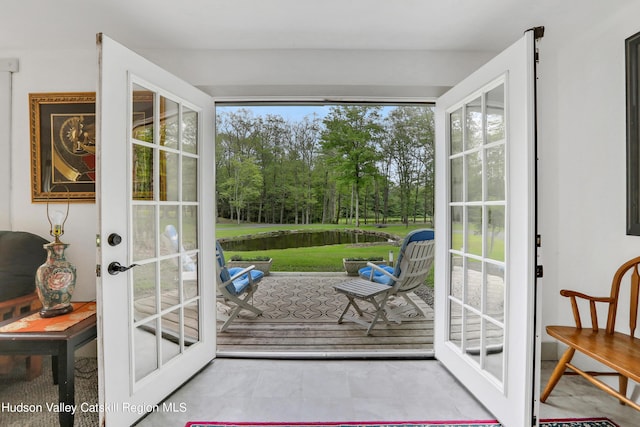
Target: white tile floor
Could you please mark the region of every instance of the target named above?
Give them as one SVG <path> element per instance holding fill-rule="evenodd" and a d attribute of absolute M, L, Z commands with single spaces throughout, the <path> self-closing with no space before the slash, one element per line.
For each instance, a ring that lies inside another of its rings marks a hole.
<path fill-rule="evenodd" d="M 388 360 L 364 361 L 344 360 L 320 361 L 233 359 L 218 359 L 166 400 L 187 406 L 187 413 L 155 412 L 140 421 L 139 426 L 183 426 L 188 421 L 260 421 L 264 422 L 345 421 L 462 420 L 494 419 L 437 361 Z M 560 382 L 546 404 L 541 405 L 542 418 L 606 416 L 622 427 L 640 427 L 640 412 L 621 406 L 616 401 L 579 378 L 565 377 Z M 547 363 L 542 367 L 544 384 L 554 363 Z"/>
<path fill-rule="evenodd" d="M 593 417 L 607 417 L 621 427 L 640 427 L 640 412 L 627 406 L 620 405 L 617 400 L 592 385 L 581 377 L 564 375 L 552 392 L 545 404 L 541 404 L 541 418 L 570 418 Z M 542 379 L 542 389 L 545 385 L 556 362 L 543 362 Z M 635 388 L 635 400 L 639 397 L 640 390 Z M 629 392 L 633 388 L 629 381 Z"/>
<path fill-rule="evenodd" d="M 218 359 L 169 398 L 170 401 L 188 404 L 188 414 L 153 413 L 141 422 L 142 426 L 169 425 L 180 426 L 189 420 L 247 421 L 317 421 L 447 419 L 492 419 L 491 415 L 456 383 L 455 379 L 435 361 L 366 361 L 340 360 L 326 361 Z"/>

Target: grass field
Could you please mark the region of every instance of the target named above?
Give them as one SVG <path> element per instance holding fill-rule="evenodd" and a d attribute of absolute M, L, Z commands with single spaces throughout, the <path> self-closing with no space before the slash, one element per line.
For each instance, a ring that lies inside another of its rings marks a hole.
<path fill-rule="evenodd" d="M 305 272 L 343 272 L 342 259 L 350 257 L 382 257 L 388 259 L 389 251 L 393 252 L 394 260 L 397 260 L 399 247 L 392 244 L 358 245 L 345 245 L 337 245 L 244 252 L 232 251 L 225 251 L 225 257 L 229 260 L 232 255 L 240 255 L 244 257 L 267 256 L 273 258 L 272 271 Z M 355 226 L 348 224 L 277 225 L 254 224 L 222 222 L 215 225 L 217 238 L 227 238 L 241 236 L 246 236 L 285 230 L 322 230 L 355 229 Z M 430 224 L 417 223 L 406 226 L 402 224 L 391 224 L 381 227 L 373 224 L 361 225 L 359 229 L 372 232 L 380 231 L 397 236 L 401 239 L 412 230 L 423 228 L 431 228 Z M 482 255 L 482 238 L 480 234 L 468 233 L 468 253 Z M 496 260 L 504 260 L 504 239 L 496 238 L 492 246 L 489 257 Z M 462 230 L 454 230 L 452 246 L 457 248 L 462 246 Z M 433 283 L 433 272 L 426 283 Z"/>
<path fill-rule="evenodd" d="M 254 251 L 225 251 L 225 257 L 227 261 L 234 255 L 240 255 L 244 257 L 267 256 L 274 260 L 270 271 L 305 272 L 339 272 L 344 271 L 341 259 L 351 257 L 361 257 L 365 258 L 377 256 L 387 259 L 390 251 L 394 253 L 394 260 L 397 260 L 399 247 L 392 244 L 360 245 L 343 244 L 337 245 Z M 302 225 L 274 225 L 252 224 L 237 224 L 224 223 L 216 225 L 216 234 L 218 238 L 225 238 L 263 233 L 284 230 L 321 230 L 354 229 L 353 225 L 320 224 Z M 430 227 L 423 224 L 412 224 L 408 227 L 401 225 L 391 225 L 381 228 L 374 225 L 366 225 L 358 228 L 367 231 L 381 231 L 395 235 L 401 238 L 411 231 L 417 229 Z"/>

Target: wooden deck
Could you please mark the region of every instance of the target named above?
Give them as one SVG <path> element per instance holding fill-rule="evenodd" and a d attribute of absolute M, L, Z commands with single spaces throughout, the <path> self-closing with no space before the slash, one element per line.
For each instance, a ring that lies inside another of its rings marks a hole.
<path fill-rule="evenodd" d="M 343 274 L 311 274 L 275 273 L 263 279 L 254 297 L 254 304 L 265 312 L 260 317 L 247 312 L 234 321 L 226 331 L 218 333 L 217 346 L 219 355 L 260 354 L 264 356 L 271 354 L 325 357 L 331 355 L 338 357 L 357 354 L 382 355 L 431 355 L 433 350 L 433 310 L 417 296 L 411 296 L 426 313 L 426 317 L 409 317 L 401 323 L 377 324 L 370 336 L 365 336 L 365 328 L 352 322 L 337 323 L 337 319 L 348 302 L 345 296 L 334 291 L 333 285 L 351 279 Z M 218 310 L 226 309 L 219 304 Z"/>

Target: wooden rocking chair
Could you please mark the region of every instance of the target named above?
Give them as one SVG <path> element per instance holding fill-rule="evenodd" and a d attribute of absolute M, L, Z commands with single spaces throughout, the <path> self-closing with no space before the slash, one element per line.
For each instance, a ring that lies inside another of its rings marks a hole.
<path fill-rule="evenodd" d="M 333 286 L 336 291 L 345 295 L 349 301 L 338 321 L 349 320 L 367 327 L 366 335 L 369 335 L 376 324 L 381 318 L 387 324 L 390 319 L 401 324 L 403 314 L 410 310 L 414 310 L 420 315 L 425 315 L 418 305 L 410 298 L 408 294 L 424 284 L 433 264 L 435 251 L 434 231 L 424 229 L 413 231 L 407 235 L 400 250 L 395 269 L 387 266 L 379 266 L 370 262 L 367 266 L 359 271 L 360 278 Z M 371 304 L 375 310 L 370 321 L 365 320 L 363 310 L 357 305 L 357 300 L 365 301 Z M 391 309 L 388 305 L 389 300 L 397 296 L 402 297 L 407 302 L 407 306 Z M 358 316 L 353 315 L 344 319 L 351 306 L 355 309 Z"/>
<path fill-rule="evenodd" d="M 227 268 L 222 248 L 218 242 L 216 242 L 216 256 L 218 268 L 217 280 L 218 282 L 218 292 L 220 296 L 231 309 L 231 313 L 226 317 L 225 321 L 220 330 L 222 332 L 226 330 L 234 319 L 239 315 L 242 309 L 248 310 L 258 315 L 262 315 L 262 311 L 252 305 L 250 301 L 258 286 L 257 286 L 264 276 L 264 272 L 255 269 L 253 265 L 246 268 Z"/>

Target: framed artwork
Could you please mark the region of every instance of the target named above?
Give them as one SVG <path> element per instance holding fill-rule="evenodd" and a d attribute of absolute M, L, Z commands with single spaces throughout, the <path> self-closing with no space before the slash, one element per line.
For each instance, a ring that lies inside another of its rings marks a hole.
<path fill-rule="evenodd" d="M 627 235 L 640 235 L 640 32 L 625 40 L 626 74 L 626 132 L 627 144 L 626 148 L 627 162 Z"/>
<path fill-rule="evenodd" d="M 91 202 L 95 201 L 95 144 L 96 140 L 95 115 L 95 92 L 83 92 L 81 93 L 33 93 L 29 95 L 31 150 L 31 182 L 33 202 Z"/>

